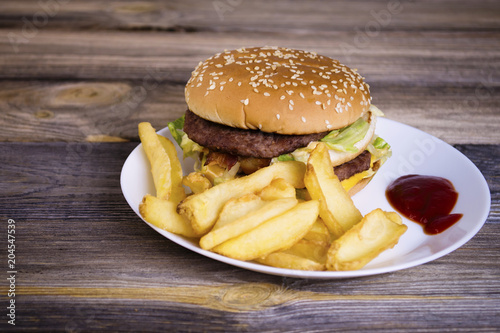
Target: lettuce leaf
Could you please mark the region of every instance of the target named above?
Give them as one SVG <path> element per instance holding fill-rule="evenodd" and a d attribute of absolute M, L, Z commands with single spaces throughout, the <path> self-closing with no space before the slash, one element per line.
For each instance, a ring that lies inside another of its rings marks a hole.
<path fill-rule="evenodd" d="M 174 139 L 183 151 L 183 157 L 191 156 L 197 153 L 205 151 L 205 148 L 188 138 L 187 134 L 183 130 L 185 117 L 184 115 L 172 122 L 168 122 L 168 128 Z"/>
<path fill-rule="evenodd" d="M 363 139 L 368 131 L 370 126 L 368 122 L 362 118 L 360 118 L 352 124 L 344 128 L 332 131 L 323 138 L 320 141 L 325 142 L 329 149 L 345 152 L 356 152 L 359 150 L 354 145 L 359 141 Z"/>

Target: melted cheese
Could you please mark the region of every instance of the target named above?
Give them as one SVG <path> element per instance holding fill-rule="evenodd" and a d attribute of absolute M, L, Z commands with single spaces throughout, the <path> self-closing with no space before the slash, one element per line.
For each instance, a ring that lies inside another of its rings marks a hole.
<path fill-rule="evenodd" d="M 369 176 L 371 173 L 368 171 L 363 171 L 363 172 L 355 174 L 349 178 L 342 181 L 341 182 L 342 185 L 346 191 L 348 191 L 355 185 L 364 178 Z"/>

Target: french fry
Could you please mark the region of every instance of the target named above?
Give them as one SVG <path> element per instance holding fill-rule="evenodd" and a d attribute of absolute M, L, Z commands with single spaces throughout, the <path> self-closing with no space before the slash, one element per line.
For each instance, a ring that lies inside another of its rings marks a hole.
<path fill-rule="evenodd" d="M 327 253 L 329 248 L 329 244 L 319 243 L 313 241 L 309 241 L 304 239 L 301 239 L 295 244 L 290 248 L 283 251 L 286 253 L 294 254 L 294 255 L 306 258 L 314 261 L 319 263 L 323 265 L 323 270 L 325 267 L 327 257 Z"/>
<path fill-rule="evenodd" d="M 320 218 L 318 218 L 309 231 L 304 237 L 304 240 L 313 242 L 327 246 L 331 244 L 332 239 L 330 233 L 328 229 L 324 223 Z"/>
<path fill-rule="evenodd" d="M 304 177 L 305 167 L 303 163 L 295 161 L 288 161 L 274 164 L 268 167 L 263 168 L 249 175 L 219 184 L 201 193 L 195 194 L 186 198 L 179 206 L 179 213 L 191 221 L 194 230 L 199 234 L 206 234 L 214 225 L 218 217 L 219 212 L 227 201 L 234 198 L 259 191 L 271 183 L 272 179 L 283 178 L 296 188 L 300 188 L 304 187 Z"/>
<path fill-rule="evenodd" d="M 297 200 L 294 198 L 287 198 L 267 202 L 259 209 L 249 213 L 237 219 L 218 228 L 215 228 L 200 239 L 200 247 L 207 250 L 212 248 L 228 240 L 238 236 L 255 228 L 264 222 L 287 211 L 297 204 Z"/>
<path fill-rule="evenodd" d="M 264 200 L 270 201 L 285 198 L 296 198 L 296 190 L 291 184 L 287 182 L 282 178 L 279 178 L 272 180 L 270 184 L 256 194 Z"/>
<path fill-rule="evenodd" d="M 271 266 L 290 269 L 307 270 L 321 271 L 326 269 L 325 266 L 328 248 L 328 244 L 323 244 L 303 239 L 300 240 L 288 249 L 281 251 L 272 253 L 265 257 L 256 259 L 257 262 Z"/>
<path fill-rule="evenodd" d="M 163 147 L 169 158 L 170 162 L 171 193 L 169 199 L 171 201 L 178 204 L 180 202 L 186 197 L 186 193 L 182 184 L 183 174 L 182 166 L 178 157 L 176 149 L 173 143 L 169 140 L 163 136 L 157 135 Z"/>
<path fill-rule="evenodd" d="M 161 199 L 168 200 L 178 203 L 185 198 L 185 193 L 181 183 L 182 177 L 182 169 L 174 146 L 169 140 L 161 136 L 157 135 L 150 123 L 146 122 L 141 122 L 138 127 L 140 139 L 147 157 L 151 166 L 151 171 L 156 191 L 156 197 Z"/>
<path fill-rule="evenodd" d="M 320 216 L 334 237 L 339 237 L 362 219 L 361 213 L 355 206 L 351 198 L 343 188 L 338 178 L 334 173 L 327 148 L 324 143 L 319 143 L 311 153 L 307 163 L 307 168 L 304 179 L 305 185 L 312 199 L 319 200 L 320 204 Z"/>
<path fill-rule="evenodd" d="M 141 122 L 138 127 L 139 136 L 143 146 L 143 148 L 150 163 L 153 179 L 156 190 L 156 197 L 167 200 L 170 196 L 171 192 L 171 179 L 170 174 L 171 164 L 168 156 L 161 144 L 153 127 L 147 122 Z"/>
<path fill-rule="evenodd" d="M 177 204 L 173 202 L 157 198 L 148 194 L 143 197 L 142 203 L 139 206 L 139 210 L 142 217 L 148 222 L 159 228 L 170 232 L 188 237 L 197 237 L 197 235 L 192 228 L 189 222 L 179 215 L 176 211 Z"/>
<path fill-rule="evenodd" d="M 237 237 L 230 239 L 223 243 L 213 248 L 214 252 L 239 260 L 251 260 L 269 255 L 271 253 L 287 249 L 300 240 L 306 234 L 317 219 L 319 207 L 319 203 L 315 200 L 300 203 L 284 213 L 269 220 L 261 224 L 257 227 Z"/>
<path fill-rule="evenodd" d="M 208 178 L 204 176 L 201 172 L 192 172 L 183 178 L 182 183 L 184 185 L 190 188 L 191 190 L 194 194 L 203 192 L 212 187 L 212 184 Z"/>
<path fill-rule="evenodd" d="M 213 228 L 212 231 L 219 228 L 224 226 L 244 216 L 261 208 L 265 203 L 260 197 L 252 193 L 240 197 L 231 199 L 225 203 Z"/>
<path fill-rule="evenodd" d="M 286 252 L 274 252 L 263 258 L 257 258 L 255 261 L 262 264 L 275 267 L 289 269 L 301 270 L 320 271 L 325 270 L 325 265 L 310 259 Z"/>
<path fill-rule="evenodd" d="M 407 226 L 403 224 L 400 216 L 393 212 L 387 213 L 378 208 L 369 213 L 357 224 L 350 229 L 343 235 L 334 241 L 328 251 L 326 266 L 328 270 L 342 271 L 351 270 L 357 270 L 363 267 L 382 252 L 395 246 L 398 242 L 401 235 L 407 230 Z"/>

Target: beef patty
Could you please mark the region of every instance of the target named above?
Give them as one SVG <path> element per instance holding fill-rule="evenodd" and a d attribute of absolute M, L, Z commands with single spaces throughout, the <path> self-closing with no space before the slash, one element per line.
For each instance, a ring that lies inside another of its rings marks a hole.
<path fill-rule="evenodd" d="M 370 168 L 371 160 L 371 155 L 366 149 L 365 151 L 352 160 L 344 163 L 338 166 L 334 167 L 334 174 L 338 177 L 340 181 L 347 179 L 356 174 L 367 170 Z"/>
<path fill-rule="evenodd" d="M 304 135 L 285 135 L 274 133 L 268 133 L 257 130 L 248 130 L 231 127 L 205 120 L 188 110 L 185 116 L 184 131 L 190 139 L 203 146 L 212 150 L 223 152 L 239 156 L 261 158 L 271 158 L 291 152 L 298 148 L 307 146 L 310 142 L 319 140 L 328 134 L 328 132 L 319 133 Z"/>
<path fill-rule="evenodd" d="M 205 120 L 188 110 L 185 116 L 184 128 L 183 129 L 190 139 L 210 150 L 241 157 L 250 157 L 262 159 L 270 159 L 274 157 L 294 151 L 295 149 L 307 146 L 310 142 L 319 140 L 325 136 L 328 132 L 306 135 L 284 135 L 273 133 L 268 133 L 255 130 L 247 130 L 235 128 Z M 352 160 L 335 167 L 334 171 L 340 181 L 347 179 L 356 174 L 369 169 L 371 160 L 371 154 L 366 150 Z"/>

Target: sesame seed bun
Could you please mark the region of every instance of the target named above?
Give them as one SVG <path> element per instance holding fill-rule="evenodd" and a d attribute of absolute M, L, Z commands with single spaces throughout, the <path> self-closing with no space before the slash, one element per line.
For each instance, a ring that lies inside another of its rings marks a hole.
<path fill-rule="evenodd" d="M 201 118 L 232 127 L 244 129 L 256 129 L 265 132 L 294 135 L 319 133 L 345 127 L 357 120 L 370 106 L 370 97 L 369 88 L 360 75 L 338 61 L 312 52 L 276 47 L 255 47 L 238 49 L 217 54 L 200 63 L 194 71 L 185 88 L 186 101 L 190 110 Z"/>

